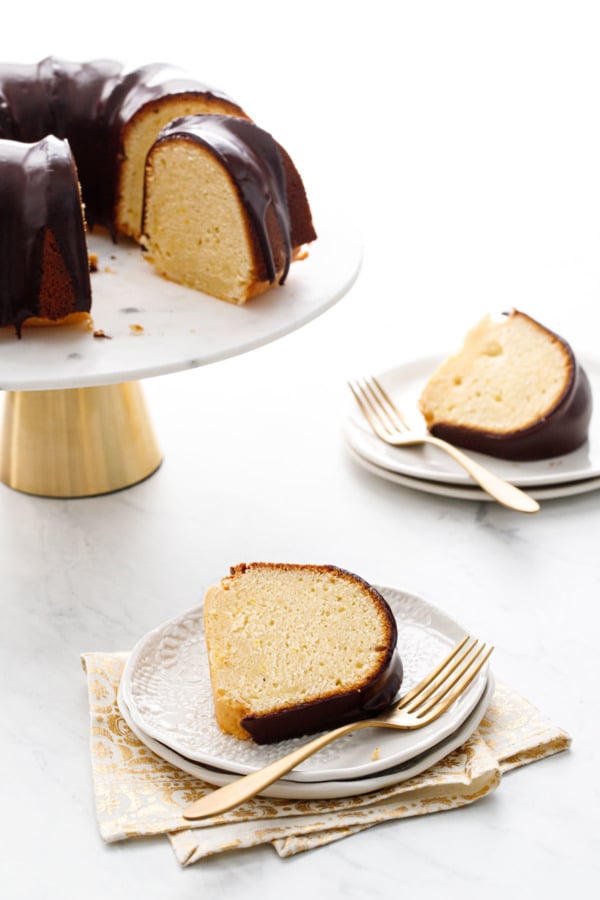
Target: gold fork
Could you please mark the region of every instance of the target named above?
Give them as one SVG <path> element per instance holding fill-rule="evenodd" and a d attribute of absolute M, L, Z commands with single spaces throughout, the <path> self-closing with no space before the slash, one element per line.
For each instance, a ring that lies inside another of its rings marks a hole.
<path fill-rule="evenodd" d="M 376 718 L 356 721 L 321 735 L 271 764 L 220 788 L 195 801 L 183 811 L 183 818 L 191 820 L 222 813 L 255 796 L 311 755 L 343 735 L 369 727 L 381 727 L 405 730 L 411 730 L 423 727 L 441 716 L 474 680 L 494 650 L 467 634 L 446 657 L 421 682 L 408 692 L 388 711 Z"/>
<path fill-rule="evenodd" d="M 412 430 L 385 390 L 375 377 L 347 382 L 363 414 L 377 436 L 390 445 L 400 447 L 422 444 L 430 444 L 448 453 L 470 476 L 487 493 L 501 504 L 515 511 L 533 513 L 539 511 L 540 506 L 533 498 L 515 486 L 497 476 L 473 460 L 453 445 L 430 434 L 421 434 Z"/>

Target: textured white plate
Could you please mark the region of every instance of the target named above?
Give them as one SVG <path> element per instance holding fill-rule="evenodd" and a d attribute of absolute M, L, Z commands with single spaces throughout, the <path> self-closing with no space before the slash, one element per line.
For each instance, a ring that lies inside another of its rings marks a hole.
<path fill-rule="evenodd" d="M 133 650 L 123 674 L 122 691 L 131 719 L 144 733 L 187 759 L 221 770 L 242 774 L 255 770 L 284 755 L 305 741 L 302 737 L 267 746 L 240 740 L 222 733 L 215 721 L 203 626 L 203 610 L 198 606 L 145 635 Z M 473 710 L 485 689 L 488 672 L 487 665 L 472 685 L 441 718 L 422 729 L 410 732 L 390 731 L 378 733 L 376 741 L 369 729 L 342 738 L 304 762 L 286 778 L 296 781 L 329 781 L 363 777 L 395 767 L 427 751 L 452 734 Z M 465 633 L 465 629 L 426 601 L 394 589 L 379 587 L 390 604 L 398 623 L 398 647 L 404 666 L 403 692 L 425 676 Z M 378 746 L 378 758 L 373 760 L 374 748 Z"/>
<path fill-rule="evenodd" d="M 349 393 L 344 425 L 344 432 L 349 445 L 361 458 L 383 469 L 428 482 L 442 482 L 446 485 L 469 486 L 473 483 L 462 469 L 444 452 L 429 446 L 394 448 L 375 437 L 356 403 Z M 592 415 L 588 442 L 573 453 L 551 459 L 532 462 L 512 462 L 468 451 L 471 456 L 499 476 L 521 487 L 528 488 L 562 484 L 600 477 L 600 414 Z M 396 403 L 417 431 L 424 431 L 423 421 L 418 410 L 418 398 L 425 383 L 443 357 L 435 356 L 407 362 L 377 376 Z M 589 378 L 594 398 L 600 397 L 600 363 L 585 357 L 581 362 Z"/>
<path fill-rule="evenodd" d="M 442 482 L 416 478 L 383 468 L 374 464 L 349 447 L 350 454 L 362 467 L 376 476 L 411 489 L 435 495 L 480 502 L 484 501 L 495 502 L 492 497 L 476 486 L 449 484 Z M 600 489 L 600 477 L 595 477 L 572 482 L 562 483 L 546 487 L 539 487 L 527 488 L 528 494 L 538 501 L 544 501 L 569 497 L 594 491 Z"/>
<path fill-rule="evenodd" d="M 106 236 L 92 233 L 89 238 L 90 250 L 99 254 L 99 271 L 92 275 L 94 328 L 103 330 L 111 339 L 98 338 L 82 327 L 26 328 L 20 341 L 12 328 L 0 328 L 0 391 L 83 387 L 135 380 L 212 363 L 256 348 L 301 327 L 333 305 L 349 290 L 360 270 L 362 248 L 358 233 L 346 222 L 315 215 L 318 240 L 310 247 L 307 259 L 293 263 L 286 283 L 239 307 L 159 278 L 135 244 L 124 239 L 115 244 Z"/>
<path fill-rule="evenodd" d="M 285 799 L 332 799 L 364 794 L 400 783 L 421 773 L 464 744 L 476 729 L 484 716 L 494 693 L 494 679 L 490 672 L 483 695 L 472 712 L 452 735 L 422 754 L 397 767 L 362 778 L 351 778 L 339 781 L 311 782 L 296 782 L 283 778 L 260 793 L 264 796 Z M 220 786 L 230 783 L 238 778 L 237 774 L 207 767 L 187 759 L 147 735 L 135 724 L 119 690 L 118 701 L 123 717 L 135 735 L 158 756 L 174 766 L 215 786 Z M 378 736 L 382 733 L 373 731 L 373 745 L 377 746 Z"/>

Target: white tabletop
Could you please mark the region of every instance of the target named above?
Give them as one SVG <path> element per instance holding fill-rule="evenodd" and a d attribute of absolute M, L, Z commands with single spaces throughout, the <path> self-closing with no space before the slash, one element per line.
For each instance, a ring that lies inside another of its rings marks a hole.
<path fill-rule="evenodd" d="M 317 207 L 336 209 L 361 229 L 366 253 L 361 275 L 349 294 L 321 317 L 275 343 L 213 365 L 150 379 L 143 384 L 166 460 L 154 476 L 130 490 L 94 499 L 62 501 L 25 496 L 0 485 L 0 544 L 2 548 L 1 709 L 2 804 L 0 846 L 2 895 L 12 900 L 125 898 L 274 897 L 491 897 L 584 895 L 599 873 L 597 673 L 600 493 L 547 501 L 535 517 L 516 515 L 494 504 L 423 494 L 366 473 L 347 453 L 341 428 L 348 376 L 401 364 L 455 343 L 483 313 L 518 306 L 569 338 L 576 349 L 600 358 L 600 114 L 599 18 L 592 3 L 442 3 L 400 4 L 372 3 L 305 3 L 284 13 L 282 3 L 216 4 L 183 29 L 190 6 L 174 0 L 172 20 L 155 22 L 132 6 L 107 2 L 87 36 L 73 37 L 54 7 L 43 8 L 31 37 L 29 8 L 12 12 L 10 56 L 26 62 L 52 53 L 74 59 L 129 56 L 137 43 L 135 63 L 161 59 L 182 64 L 229 91 L 292 152 Z M 195 604 L 231 564 L 256 559 L 333 563 L 424 597 L 495 645 L 494 675 L 523 694 L 573 737 L 572 750 L 506 775 L 499 789 L 469 808 L 383 825 L 318 850 L 281 860 L 270 847 L 233 853 L 181 870 L 165 838 L 103 845 L 96 827 L 89 758 L 87 697 L 79 657 L 84 650 L 128 650 L 146 631 Z M 135 21 L 143 23 L 143 39 L 132 38 Z"/>

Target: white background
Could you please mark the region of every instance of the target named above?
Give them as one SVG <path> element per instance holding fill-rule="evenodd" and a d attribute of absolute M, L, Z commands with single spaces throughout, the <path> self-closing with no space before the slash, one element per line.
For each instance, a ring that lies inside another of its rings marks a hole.
<path fill-rule="evenodd" d="M 535 518 L 520 517 L 494 505 L 445 500 L 390 485 L 362 471 L 348 458 L 340 431 L 346 378 L 453 346 L 483 313 L 517 306 L 569 338 L 577 351 L 598 353 L 600 259 L 600 8 L 593 2 L 349 2 L 170 4 L 69 4 L 59 1 L 39 10 L 29 5 L 4 11 L 0 52 L 5 60 L 34 61 L 50 53 L 74 60 L 111 56 L 133 64 L 166 60 L 227 91 L 289 150 L 303 175 L 315 212 L 332 209 L 361 227 L 365 254 L 362 275 L 350 294 L 322 318 L 275 344 L 217 365 L 144 383 L 166 461 L 155 476 L 129 491 L 93 500 L 53 501 L 0 490 L 1 615 L 0 758 L 3 776 L 0 851 L 2 895 L 8 898 L 243 897 L 369 896 L 482 897 L 585 895 L 598 876 L 598 591 L 598 495 L 549 502 Z M 573 735 L 573 751 L 510 775 L 491 798 L 461 811 L 388 825 L 283 862 L 267 847 L 180 869 L 164 839 L 104 847 L 95 826 L 87 741 L 87 703 L 78 654 L 86 650 L 127 650 L 146 631 L 202 599 L 204 588 L 238 562 L 259 559 L 335 562 L 373 581 L 417 592 L 496 645 L 494 670 Z"/>

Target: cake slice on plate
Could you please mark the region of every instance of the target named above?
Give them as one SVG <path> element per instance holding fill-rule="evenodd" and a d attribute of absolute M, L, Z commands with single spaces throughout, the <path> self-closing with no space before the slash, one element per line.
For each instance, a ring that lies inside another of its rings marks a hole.
<path fill-rule="evenodd" d="M 391 609 L 378 591 L 357 576 L 336 567 L 277 563 L 252 563 L 233 566 L 230 575 L 208 589 L 204 606 L 205 631 L 216 718 L 222 730 L 241 739 L 253 738 L 257 743 L 268 743 L 328 729 L 381 712 L 393 701 L 402 681 L 402 665 L 396 649 L 397 629 Z"/>
<path fill-rule="evenodd" d="M 586 442 L 592 410 L 592 396 L 589 380 L 566 341 L 524 313 L 514 309 L 499 321 L 487 316 L 469 331 L 460 350 L 442 363 L 427 382 L 420 396 L 419 405 L 431 433 L 456 445 L 501 458 L 518 461 L 546 459 L 571 452 Z"/>

